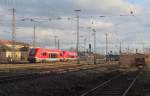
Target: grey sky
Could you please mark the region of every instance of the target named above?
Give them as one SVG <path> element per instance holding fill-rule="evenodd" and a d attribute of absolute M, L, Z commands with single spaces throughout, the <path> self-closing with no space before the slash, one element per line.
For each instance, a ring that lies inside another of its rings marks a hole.
<path fill-rule="evenodd" d="M 16 8 L 17 22 L 17 40 L 22 41 L 28 41 L 28 42 L 32 40 L 33 30 L 33 23 L 28 20 L 24 21 L 24 22 L 20 20 L 23 18 L 33 18 L 38 21 L 42 21 L 41 23 L 37 23 L 37 41 L 43 46 L 49 46 L 53 47 L 54 43 L 54 36 L 57 35 L 61 41 L 62 47 L 65 48 L 71 47 L 75 47 L 76 39 L 76 21 L 72 19 L 67 19 L 75 17 L 74 9 L 81 9 L 80 16 L 80 34 L 85 37 L 80 38 L 81 46 L 83 46 L 83 41 L 86 37 L 88 42 L 89 34 L 87 28 L 93 26 L 97 32 L 97 44 L 98 48 L 104 48 L 105 44 L 105 33 L 108 32 L 109 34 L 109 40 L 111 48 L 119 48 L 119 42 L 122 41 L 124 45 L 124 47 L 128 47 L 130 45 L 131 48 L 142 48 L 142 44 L 144 41 L 146 47 L 150 47 L 149 40 L 150 33 L 149 30 L 150 26 L 149 22 L 150 20 L 148 19 L 150 15 L 148 3 L 150 3 L 148 0 L 141 0 L 144 2 L 140 2 L 140 0 L 0 0 L 0 14 L 1 15 L 0 22 L 0 38 L 7 39 L 11 38 L 11 10 L 12 6 Z M 135 16 L 128 16 L 132 10 Z M 94 24 L 91 24 L 91 17 L 92 15 Z M 57 20 L 58 16 L 62 18 L 61 20 Z M 91 42 L 93 42 L 93 38 L 91 33 Z M 48 19 L 53 19 L 49 22 Z M 99 16 L 106 16 L 103 18 Z M 115 44 L 112 47 L 111 44 Z"/>

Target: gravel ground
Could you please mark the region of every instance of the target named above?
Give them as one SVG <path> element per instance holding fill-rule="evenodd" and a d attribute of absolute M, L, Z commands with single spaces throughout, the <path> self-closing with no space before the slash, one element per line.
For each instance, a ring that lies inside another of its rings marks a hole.
<path fill-rule="evenodd" d="M 118 72 L 114 72 L 108 73 L 113 70 L 114 70 L 114 68 L 110 70 L 110 67 L 103 67 L 98 69 L 92 70 L 88 70 L 77 72 L 71 72 L 60 74 L 52 74 L 49 76 L 36 79 L 32 80 L 24 80 L 19 82 L 15 82 L 6 84 L 1 84 L 0 87 L 0 96 L 78 96 L 87 90 L 94 87 L 96 85 L 103 82 L 104 81 L 109 79 L 117 74 L 118 74 Z"/>
<path fill-rule="evenodd" d="M 148 72 L 147 70 L 143 76 L 143 80 L 142 78 L 143 82 L 141 83 L 145 84 L 142 86 L 144 86 L 143 90 L 144 88 L 144 96 L 150 96 L 150 70 L 148 70 Z"/>

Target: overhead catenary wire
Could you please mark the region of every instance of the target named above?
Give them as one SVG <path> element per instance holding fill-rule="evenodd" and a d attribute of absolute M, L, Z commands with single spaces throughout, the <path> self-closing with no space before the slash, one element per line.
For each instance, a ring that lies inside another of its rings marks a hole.
<path fill-rule="evenodd" d="M 8 5 L 12 5 L 10 4 L 17 6 L 18 3 L 22 1 L 20 0 L 2 0 L 7 3 L 5 4 Z M 43 21 L 47 22 L 50 18 L 48 17 L 44 17 L 36 16 L 38 17 L 34 16 L 33 15 L 34 18 L 39 21 Z M 16 16 L 17 21 L 19 21 L 19 19 L 23 18 L 20 16 Z M 90 19 L 90 16 L 88 16 L 85 14 L 84 16 L 82 15 L 83 18 L 85 18 L 89 17 Z M 67 17 L 61 17 L 62 20 L 66 20 L 67 22 Z M 104 15 L 100 15 L 102 16 L 98 16 L 101 17 L 106 17 Z M 111 15 L 107 16 L 108 17 L 115 17 L 115 16 L 109 16 Z M 54 18 L 51 18 L 52 21 L 53 21 Z M 32 16 L 30 17 L 29 15 L 29 18 L 33 17 Z M 133 13 L 135 11 L 130 12 Z M 116 16 L 116 18 L 117 17 L 119 16 Z M 55 29 L 57 29 L 56 27 Z M 60 12 L 60 14 L 61 14 L 61 13 Z M 25 16 L 25 18 L 26 18 L 26 17 Z"/>

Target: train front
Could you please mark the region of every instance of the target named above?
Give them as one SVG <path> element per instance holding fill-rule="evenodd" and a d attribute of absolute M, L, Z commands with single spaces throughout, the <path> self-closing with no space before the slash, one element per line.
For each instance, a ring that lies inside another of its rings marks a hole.
<path fill-rule="evenodd" d="M 38 50 L 39 49 L 33 48 L 31 50 L 30 48 L 28 60 L 30 63 L 35 63 L 36 61 L 36 54 Z"/>

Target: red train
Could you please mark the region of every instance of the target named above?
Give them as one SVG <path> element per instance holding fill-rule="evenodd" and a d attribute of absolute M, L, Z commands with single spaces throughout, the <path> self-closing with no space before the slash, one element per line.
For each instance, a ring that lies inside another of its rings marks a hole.
<path fill-rule="evenodd" d="M 41 48 L 32 48 L 29 53 L 28 61 L 31 63 L 42 62 L 52 62 L 61 61 L 76 60 L 78 58 L 78 54 L 75 52 L 66 51 L 62 50 L 53 50 Z"/>

